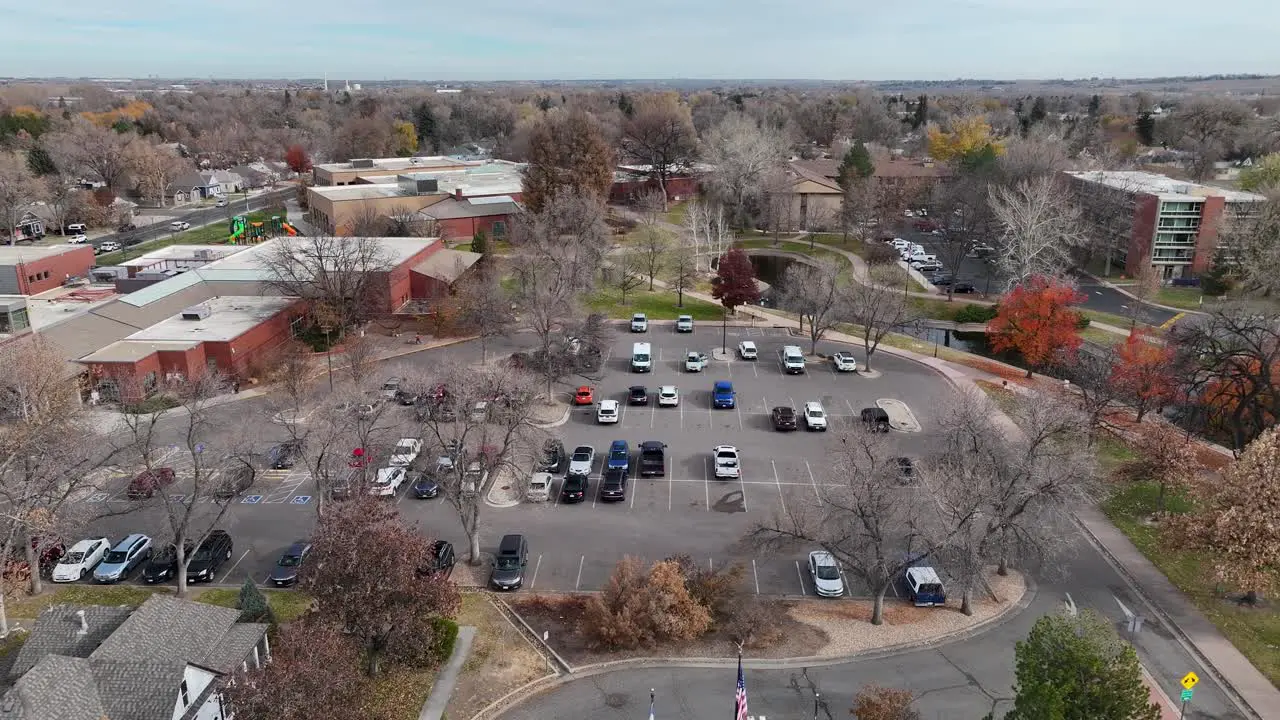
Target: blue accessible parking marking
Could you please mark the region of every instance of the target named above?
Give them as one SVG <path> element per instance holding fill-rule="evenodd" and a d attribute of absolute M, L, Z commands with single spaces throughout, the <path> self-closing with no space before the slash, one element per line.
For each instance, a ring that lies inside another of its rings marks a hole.
<path fill-rule="evenodd" d="M 172 494 L 168 496 L 171 503 L 182 503 L 186 496 L 182 494 Z"/>
<path fill-rule="evenodd" d="M 86 497 L 86 502 L 97 503 L 101 502 L 105 502 L 109 494 L 105 492 L 96 492 Z"/>
<path fill-rule="evenodd" d="M 307 504 L 311 500 L 311 496 L 307 495 L 296 495 L 291 498 L 291 504 L 297 504 L 302 505 Z"/>
<path fill-rule="evenodd" d="M 249 495 L 242 498 L 242 503 L 249 504 L 257 504 L 261 502 L 263 497 L 262 495 Z"/>

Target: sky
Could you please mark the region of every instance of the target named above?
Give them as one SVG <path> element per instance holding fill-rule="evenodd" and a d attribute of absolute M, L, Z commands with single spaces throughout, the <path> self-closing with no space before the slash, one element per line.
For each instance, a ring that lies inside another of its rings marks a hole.
<path fill-rule="evenodd" d="M 0 47 L 0 77 L 320 78 L 362 80 L 730 79 L 926 80 L 1177 76 L 1228 73 L 1280 74 L 1280 54 L 1260 30 L 1280 27 L 1280 3 L 1276 0 L 1164 0 L 1158 3 L 1135 0 L 687 0 L 224 0 L 208 4 L 170 0 L 0 0 L 0 17 L 7 29 Z"/>

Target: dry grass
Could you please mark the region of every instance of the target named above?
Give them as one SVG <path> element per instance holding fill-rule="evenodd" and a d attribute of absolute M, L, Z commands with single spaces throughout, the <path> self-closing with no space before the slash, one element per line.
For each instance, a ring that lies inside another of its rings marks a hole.
<path fill-rule="evenodd" d="M 476 628 L 476 636 L 447 708 L 446 716 L 452 718 L 470 718 L 486 706 L 522 686 L 547 674 L 548 670 L 546 662 L 530 645 L 525 636 L 516 630 L 483 593 L 465 593 L 462 598 L 462 607 L 456 619 L 460 626 L 472 626 Z"/>

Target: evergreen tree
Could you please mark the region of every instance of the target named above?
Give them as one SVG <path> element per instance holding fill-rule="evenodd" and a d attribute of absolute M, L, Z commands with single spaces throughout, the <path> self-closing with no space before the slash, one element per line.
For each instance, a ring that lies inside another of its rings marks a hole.
<path fill-rule="evenodd" d="M 44 148 L 38 144 L 34 144 L 27 150 L 27 164 L 32 173 L 38 176 L 45 176 L 54 174 L 58 171 L 52 158 Z"/>
<path fill-rule="evenodd" d="M 629 119 L 634 117 L 635 111 L 634 105 L 632 99 L 624 92 L 620 92 L 617 102 L 617 106 L 624 116 Z"/>
<path fill-rule="evenodd" d="M 1033 103 L 1028 119 L 1031 126 L 1039 123 L 1044 120 L 1047 115 L 1047 107 L 1044 98 L 1038 96 Z"/>
<path fill-rule="evenodd" d="M 488 251 L 488 242 L 486 233 L 482 228 L 473 235 L 471 246 L 471 251 L 480 254 L 486 254 Z"/>
<path fill-rule="evenodd" d="M 291 106 L 292 98 L 290 91 L 286 88 L 284 92 L 283 99 L 283 106 L 288 109 Z"/>
<path fill-rule="evenodd" d="M 874 164 L 868 150 L 862 142 L 858 141 L 851 146 L 844 156 L 838 170 L 838 181 L 842 188 L 848 188 L 852 182 L 870 177 L 874 174 Z"/>
<path fill-rule="evenodd" d="M 1095 118 L 1099 116 L 1101 103 L 1100 95 L 1094 94 L 1091 98 L 1088 108 L 1088 117 Z"/>
<path fill-rule="evenodd" d="M 1017 642 L 1015 652 L 1016 676 L 1014 707 L 1003 720 L 1160 720 L 1161 709 L 1150 702 L 1149 692 L 1143 682 L 1138 658 L 1133 648 L 1119 637 L 1107 619 L 1094 611 L 1086 610 L 1077 617 L 1047 615 L 1037 621 L 1026 640 Z"/>
<path fill-rule="evenodd" d="M 431 152 L 438 152 L 439 146 L 437 136 L 437 121 L 433 110 L 430 104 L 426 102 L 421 102 L 412 110 L 413 123 L 419 139 L 419 147 L 424 148 L 431 148 Z"/>
<path fill-rule="evenodd" d="M 241 610 L 240 622 L 263 623 L 275 624 L 274 615 L 265 596 L 251 578 L 246 578 L 238 596 L 237 609 Z"/>
<path fill-rule="evenodd" d="M 1231 288 L 1231 267 L 1223 251 L 1219 249 L 1214 256 L 1209 270 L 1201 276 L 1201 289 L 1204 295 L 1215 297 L 1225 295 Z"/>
<path fill-rule="evenodd" d="M 1150 111 L 1144 111 L 1138 115 L 1135 125 L 1135 130 L 1139 141 L 1142 145 L 1149 146 L 1154 145 L 1155 118 Z"/>
<path fill-rule="evenodd" d="M 912 125 L 913 129 L 918 129 L 927 123 L 928 111 L 928 100 L 926 94 L 921 94 L 918 98 L 912 121 Z"/>

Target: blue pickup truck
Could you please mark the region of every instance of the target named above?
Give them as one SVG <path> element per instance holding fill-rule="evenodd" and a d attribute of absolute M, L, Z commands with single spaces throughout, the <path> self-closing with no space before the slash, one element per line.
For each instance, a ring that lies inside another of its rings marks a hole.
<path fill-rule="evenodd" d="M 731 381 L 722 380 L 715 382 L 713 389 L 713 406 L 718 409 L 724 408 L 731 409 L 735 407 L 736 401 L 735 393 Z"/>

